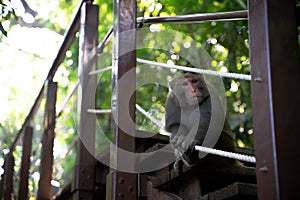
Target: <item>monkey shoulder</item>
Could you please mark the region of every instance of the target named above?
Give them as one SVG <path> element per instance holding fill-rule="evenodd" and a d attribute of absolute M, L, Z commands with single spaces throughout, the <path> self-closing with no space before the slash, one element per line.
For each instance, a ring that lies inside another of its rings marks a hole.
<path fill-rule="evenodd" d="M 173 96 L 171 96 L 172 94 L 169 95 L 166 101 L 165 108 L 165 113 L 166 129 L 168 130 L 169 127 L 175 124 L 179 124 L 180 122 L 181 111 L 179 106 L 178 105 L 176 101 L 175 101 Z"/>

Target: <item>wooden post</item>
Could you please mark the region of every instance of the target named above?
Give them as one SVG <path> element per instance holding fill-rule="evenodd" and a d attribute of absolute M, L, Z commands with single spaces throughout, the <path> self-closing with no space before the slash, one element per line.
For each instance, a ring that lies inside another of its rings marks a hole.
<path fill-rule="evenodd" d="M 45 111 L 44 124 L 44 131 L 42 139 L 42 150 L 41 154 L 40 175 L 39 185 L 37 197 L 40 200 L 47 200 L 51 199 L 51 195 L 52 189 L 51 184 L 52 176 L 53 168 L 52 170 L 53 160 L 53 147 L 55 134 L 54 129 L 55 129 L 56 113 L 56 106 L 57 88 L 57 84 L 50 79 L 47 83 L 47 91 Z"/>
<path fill-rule="evenodd" d="M 4 200 L 11 200 L 12 198 L 13 189 L 13 185 L 14 167 L 14 157 L 12 152 L 10 152 L 7 156 L 5 170 L 5 185 L 4 196 Z"/>
<path fill-rule="evenodd" d="M 129 172 L 135 170 L 135 162 L 134 157 L 126 156 L 122 153 L 121 149 L 130 152 L 135 152 L 135 137 L 133 137 L 135 133 L 135 125 L 131 122 L 135 120 L 135 98 L 136 76 L 135 72 L 136 60 L 136 41 L 136 34 L 135 30 L 136 24 L 136 0 L 124 0 L 120 1 L 114 0 L 114 37 L 113 58 L 112 81 L 113 88 L 112 99 L 112 111 L 114 118 L 112 121 L 112 130 L 111 128 L 112 139 L 115 146 L 111 146 L 111 151 L 110 162 L 113 168 L 107 178 L 107 189 L 106 200 L 126 199 L 130 200 L 137 199 L 137 175 L 134 173 L 130 173 L 119 171 L 119 169 L 124 170 L 127 166 Z M 133 91 L 133 95 L 128 97 L 128 94 Z"/>
<path fill-rule="evenodd" d="M 78 146 L 77 161 L 75 171 L 75 178 L 73 183 L 72 190 L 75 191 L 75 199 L 93 199 L 95 166 L 94 149 L 95 151 L 95 132 L 96 118 L 95 114 L 89 113 L 86 111 L 89 109 L 95 109 L 95 98 L 97 82 L 97 76 L 89 76 L 89 72 L 93 71 L 97 69 L 97 56 L 98 34 L 98 23 L 99 7 L 98 5 L 94 5 L 90 2 L 86 2 L 82 4 L 81 15 L 80 41 L 79 64 L 78 72 L 80 81 L 78 88 L 78 102 L 79 128 L 79 134 L 80 138 Z"/>
<path fill-rule="evenodd" d="M 28 198 L 28 180 L 29 176 L 30 160 L 32 144 L 32 142 L 33 128 L 30 126 L 26 126 L 23 140 L 23 144 L 22 157 L 20 173 L 19 193 L 19 200 L 27 200 Z"/>
<path fill-rule="evenodd" d="M 298 45 L 296 19 L 296 2 L 283 0 L 249 0 L 250 55 L 251 63 L 252 89 L 253 119 L 255 135 L 255 148 L 257 173 L 258 191 L 259 199 L 293 199 L 299 195 L 298 189 L 300 188 L 300 174 L 299 170 L 300 160 L 299 142 L 300 140 L 299 128 L 300 116 L 300 71 L 298 53 Z"/>

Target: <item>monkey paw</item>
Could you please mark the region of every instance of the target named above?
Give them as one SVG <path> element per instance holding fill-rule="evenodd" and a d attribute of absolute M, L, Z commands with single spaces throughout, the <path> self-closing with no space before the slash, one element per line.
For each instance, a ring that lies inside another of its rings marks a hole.
<path fill-rule="evenodd" d="M 183 171 L 183 164 L 182 160 L 176 160 L 173 165 L 173 168 L 176 173 L 182 173 Z"/>
<path fill-rule="evenodd" d="M 193 150 L 196 144 L 196 143 L 193 138 L 189 138 L 187 137 L 181 144 L 182 149 L 184 149 L 184 151 L 191 150 Z"/>
<path fill-rule="evenodd" d="M 191 167 L 190 160 L 188 156 L 187 155 L 183 155 L 174 162 L 173 167 L 174 171 L 178 173 L 182 173 L 184 170 L 185 169 Z"/>
<path fill-rule="evenodd" d="M 170 141 L 170 142 L 173 146 L 174 148 L 179 150 L 179 151 L 183 153 L 184 151 L 184 149 L 182 149 L 182 144 L 185 138 L 184 136 L 176 136 L 171 140 Z"/>

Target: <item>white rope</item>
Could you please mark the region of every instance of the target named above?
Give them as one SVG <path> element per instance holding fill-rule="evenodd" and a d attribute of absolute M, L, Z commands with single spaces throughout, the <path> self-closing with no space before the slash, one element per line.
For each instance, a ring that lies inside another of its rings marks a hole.
<path fill-rule="evenodd" d="M 106 71 L 112 70 L 112 66 L 111 66 L 101 69 L 93 71 L 90 72 L 89 75 L 93 75 L 102 73 Z"/>
<path fill-rule="evenodd" d="M 160 128 L 159 132 L 160 134 L 169 136 L 172 135 L 163 128 L 161 127 L 164 127 L 164 123 L 163 123 L 160 121 L 154 118 L 146 111 L 140 106 L 137 104 L 136 103 L 136 107 L 139 112 L 140 112 L 151 121 Z"/>
<path fill-rule="evenodd" d="M 203 74 L 210 75 L 225 77 L 230 78 L 244 80 L 251 80 L 251 75 L 234 73 L 223 72 L 219 72 L 210 70 L 195 68 L 188 67 L 175 65 L 171 65 L 157 62 L 153 61 L 146 60 L 138 58 L 137 57 L 137 62 L 145 64 L 157 66 L 171 69 L 175 69 L 179 70 L 186 71 Z"/>
<path fill-rule="evenodd" d="M 89 113 L 100 114 L 107 114 L 111 113 L 111 109 L 103 110 L 89 109 L 87 109 L 88 114 Z"/>
<path fill-rule="evenodd" d="M 137 104 L 136 103 L 136 107 L 139 112 L 140 112 L 155 124 L 159 127 L 163 127 L 164 125 L 158 120 L 154 118 L 146 111 L 140 106 Z"/>
<path fill-rule="evenodd" d="M 196 145 L 195 148 L 198 152 L 199 151 L 207 153 L 221 156 L 225 157 L 239 160 L 252 163 L 256 163 L 256 158 L 254 156 L 250 156 L 237 153 L 235 153 L 219 150 L 206 147 Z"/>

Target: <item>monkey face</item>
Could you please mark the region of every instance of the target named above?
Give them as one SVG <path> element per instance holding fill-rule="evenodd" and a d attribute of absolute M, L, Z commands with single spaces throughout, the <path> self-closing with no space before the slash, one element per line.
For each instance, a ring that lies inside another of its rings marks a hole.
<path fill-rule="evenodd" d="M 177 100 L 178 104 L 185 107 L 188 106 L 194 106 L 200 104 L 209 94 L 208 90 L 204 81 L 202 77 L 199 75 L 194 74 L 190 73 L 187 73 L 183 75 L 185 76 L 180 75 L 175 77 L 170 83 L 170 88 Z"/>
<path fill-rule="evenodd" d="M 181 84 L 183 90 L 185 90 L 187 97 L 188 98 L 196 98 L 200 96 L 200 92 L 198 87 L 200 80 L 196 78 L 188 78 L 184 80 L 183 81 Z"/>

